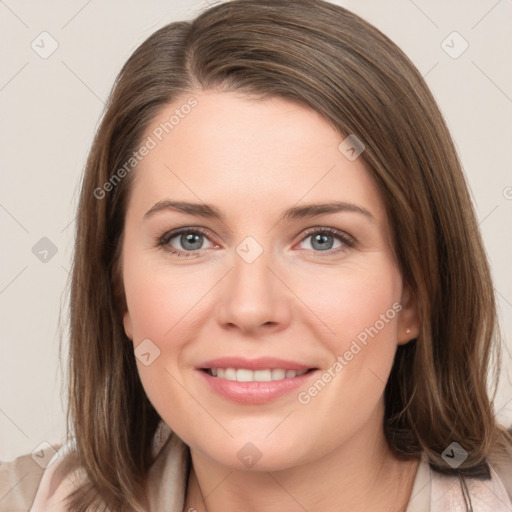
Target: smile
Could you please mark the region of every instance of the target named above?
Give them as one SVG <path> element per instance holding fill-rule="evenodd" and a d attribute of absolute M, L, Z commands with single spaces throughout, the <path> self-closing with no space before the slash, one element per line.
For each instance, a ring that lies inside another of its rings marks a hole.
<path fill-rule="evenodd" d="M 242 405 L 262 405 L 276 400 L 281 397 L 288 397 L 295 398 L 294 391 L 301 387 L 305 389 L 318 374 L 318 368 L 312 368 L 299 363 L 271 358 L 261 358 L 257 360 L 244 360 L 240 358 L 221 358 L 196 367 L 196 374 L 200 379 L 200 386 L 206 386 L 206 389 L 223 399 Z"/>
<path fill-rule="evenodd" d="M 289 370 L 276 368 L 272 369 L 268 369 L 254 370 L 241 368 L 237 369 L 233 368 L 211 368 L 204 370 L 211 376 L 231 381 L 244 382 L 267 382 L 293 378 L 298 377 L 312 370 Z"/>

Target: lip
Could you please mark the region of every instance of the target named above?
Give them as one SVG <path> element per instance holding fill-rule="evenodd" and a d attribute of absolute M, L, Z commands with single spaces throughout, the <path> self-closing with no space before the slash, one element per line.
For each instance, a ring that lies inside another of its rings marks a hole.
<path fill-rule="evenodd" d="M 318 373 L 318 370 L 314 370 L 303 375 L 297 377 L 267 382 L 244 382 L 232 381 L 212 376 L 201 370 L 197 370 L 199 375 L 214 392 L 223 397 L 235 402 L 242 404 L 254 405 L 263 404 L 274 400 L 302 386 L 306 386 L 306 382 Z"/>
<path fill-rule="evenodd" d="M 241 357 L 223 357 L 204 362 L 197 367 L 197 369 L 222 368 L 248 369 L 252 370 L 275 369 L 295 370 L 298 371 L 307 370 L 312 368 L 316 368 L 315 366 L 307 365 L 298 362 L 271 357 L 262 357 L 253 359 L 249 359 Z"/>

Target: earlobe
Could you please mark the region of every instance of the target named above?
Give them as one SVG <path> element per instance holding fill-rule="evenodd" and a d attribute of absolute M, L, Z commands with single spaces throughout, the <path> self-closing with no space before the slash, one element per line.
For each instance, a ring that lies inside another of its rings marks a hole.
<path fill-rule="evenodd" d="M 123 319 L 123 323 L 126 336 L 131 340 L 133 340 L 133 333 L 132 326 L 131 317 L 128 311 L 127 310 L 124 314 Z"/>
<path fill-rule="evenodd" d="M 416 297 L 410 292 L 409 288 L 404 286 L 401 301 L 402 309 L 400 313 L 398 324 L 398 331 L 397 340 L 399 345 L 405 344 L 418 337 L 420 324 Z"/>

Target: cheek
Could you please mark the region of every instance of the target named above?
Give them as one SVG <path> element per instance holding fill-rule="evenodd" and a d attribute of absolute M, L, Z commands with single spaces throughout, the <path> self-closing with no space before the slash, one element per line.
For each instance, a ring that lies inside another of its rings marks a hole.
<path fill-rule="evenodd" d="M 191 286 L 191 277 L 163 271 L 161 265 L 157 267 L 146 257 L 135 249 L 128 254 L 124 262 L 124 287 L 133 335 L 133 343 L 137 357 L 137 346 L 145 347 L 140 353 L 149 353 L 149 361 L 145 361 L 141 357 L 137 362 L 138 372 L 147 397 L 162 417 L 169 411 L 180 410 L 180 420 L 187 424 L 187 415 L 190 410 L 190 398 L 178 382 L 182 380 L 179 374 L 180 359 L 183 349 L 194 336 L 191 319 L 198 306 L 197 287 Z"/>
<path fill-rule="evenodd" d="M 314 407 L 331 414 L 335 411 L 345 418 L 346 411 L 351 411 L 354 424 L 363 422 L 379 401 L 390 373 L 397 346 L 398 320 L 401 309 L 401 277 L 397 268 L 386 258 L 376 255 L 368 265 L 342 269 L 333 279 L 321 278 L 315 282 L 316 294 L 303 290 L 303 294 L 311 300 L 308 304 L 323 323 L 321 342 L 331 354 L 331 362 L 327 369 L 330 375 L 324 375 L 326 386 L 320 383 L 313 389 L 302 390 L 301 403 L 315 402 Z M 320 393 L 324 399 L 315 399 Z"/>
<path fill-rule="evenodd" d="M 132 326 L 134 343 L 139 342 L 143 339 L 148 338 L 160 343 L 163 339 L 176 339 L 172 332 L 188 321 L 186 315 L 193 309 L 198 300 L 196 287 L 191 284 L 192 278 L 183 273 L 179 274 L 167 272 L 148 261 L 143 256 L 137 259 L 137 254 L 133 253 L 125 259 L 124 285 L 128 309 Z"/>
<path fill-rule="evenodd" d="M 401 309 L 400 301 L 401 293 L 401 278 L 398 269 L 381 254 L 377 254 L 364 265 L 346 267 L 331 275 L 321 275 L 305 284 L 297 295 L 303 296 L 308 305 L 325 327 L 326 335 L 322 338 L 332 351 L 336 353 L 349 349 L 350 341 L 358 339 L 364 344 L 365 339 L 370 337 L 369 330 L 372 337 L 379 337 L 385 345 L 388 339 L 394 347 L 396 342 L 398 314 Z M 314 280 L 314 287 L 310 284 Z"/>
<path fill-rule="evenodd" d="M 303 288 L 303 293 L 316 301 L 308 304 L 325 324 L 321 330 L 324 334 L 319 339 L 331 355 L 331 362 L 309 386 L 298 391 L 297 399 L 305 421 L 312 422 L 311 418 L 319 418 L 322 435 L 318 440 L 318 451 L 327 452 L 332 448 L 332 442 L 343 442 L 364 427 L 381 403 L 384 389 L 390 373 L 397 345 L 397 333 L 398 317 L 402 306 L 399 301 L 401 296 L 401 278 L 399 272 L 387 259 L 375 256 L 371 265 L 343 269 L 334 279 L 322 278 L 316 281 L 323 293 L 309 293 Z M 330 418 L 329 422 L 322 422 L 321 418 Z"/>

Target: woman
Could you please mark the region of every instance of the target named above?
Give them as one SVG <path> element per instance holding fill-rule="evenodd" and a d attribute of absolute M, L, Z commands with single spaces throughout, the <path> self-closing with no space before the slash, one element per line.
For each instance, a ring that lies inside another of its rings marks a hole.
<path fill-rule="evenodd" d="M 135 51 L 118 76 L 88 160 L 79 207 L 71 299 L 70 392 L 70 441 L 61 447 L 46 469 L 21 479 L 31 461 L 22 457 L 1 470 L 10 483 L 2 506 L 35 511 L 138 510 L 207 511 L 262 510 L 382 511 L 509 510 L 512 506 L 512 436 L 495 420 L 486 385 L 493 349 L 499 346 L 492 281 L 469 194 L 449 133 L 424 80 L 404 54 L 382 33 L 345 9 L 322 1 L 236 0 L 210 8 L 191 22 L 173 23 L 157 31 Z"/>

